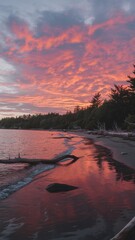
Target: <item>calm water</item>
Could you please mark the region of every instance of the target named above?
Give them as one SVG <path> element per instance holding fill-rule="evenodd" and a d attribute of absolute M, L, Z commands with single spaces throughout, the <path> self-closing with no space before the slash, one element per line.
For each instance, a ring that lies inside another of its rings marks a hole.
<path fill-rule="evenodd" d="M 12 158 L 17 157 L 20 153 L 21 157 L 30 158 L 51 158 L 67 149 L 66 139 L 59 138 L 59 141 L 56 141 L 57 137 L 62 137 L 62 133 L 47 131 L 37 131 L 17 130 L 0 130 L 0 159 L 4 159 L 9 158 L 9 156 Z"/>
<path fill-rule="evenodd" d="M 0 130 L 0 159 L 5 159 L 18 157 L 19 153 L 22 158 L 33 158 L 50 159 L 57 156 L 70 153 L 73 148 L 68 142 L 69 142 L 67 138 L 62 138 L 62 133 L 45 131 L 36 131 L 14 130 Z M 19 189 L 23 186 L 32 181 L 33 177 L 39 173 L 43 171 L 55 167 L 53 166 L 40 165 L 32 167 L 29 167 L 29 165 L 25 164 L 6 165 L 2 164 L 0 167 L 0 199 L 4 199 L 13 192 Z"/>
<path fill-rule="evenodd" d="M 19 151 L 22 156 L 27 156 L 36 158 L 51 158 L 59 154 L 70 153 L 80 157 L 78 161 L 71 165 L 65 167 L 64 163 L 59 167 L 46 171 L 49 167 L 41 165 L 34 168 L 24 166 L 20 166 L 15 165 L 12 170 L 6 166 L 0 166 L 1 177 L 1 185 L 2 191 L 0 205 L 0 240 L 22 240 L 26 239 L 41 240 L 61 240 L 65 239 L 72 240 L 88 240 L 108 240 L 125 226 L 128 222 L 135 214 L 135 171 L 114 160 L 109 159 L 107 152 L 105 148 L 96 148 L 90 140 L 72 134 L 56 132 L 28 131 L 13 131 L 2 130 L 1 141 L 5 147 L 0 149 L 4 157 L 8 157 L 8 152 L 11 147 L 13 156 L 17 155 Z M 51 194 L 46 191 L 46 185 L 56 182 L 65 183 L 77 186 L 77 190 L 64 193 L 57 193 Z M 7 195 L 3 193 L 5 189 L 10 189 L 6 198 L 2 200 Z M 18 188 L 12 189 L 13 186 L 18 186 Z M 8 171 L 10 176 L 11 182 L 9 180 Z M 67 136 L 72 136 L 72 138 L 67 138 Z M 6 182 L 6 177 L 8 180 L 8 185 Z M 6 135 L 8 139 L 6 144 Z M 12 147 L 8 146 L 12 143 Z M 30 178 L 30 182 L 26 180 Z M 23 184 L 18 185 L 18 182 Z M 5 171 L 7 175 L 4 176 Z"/>

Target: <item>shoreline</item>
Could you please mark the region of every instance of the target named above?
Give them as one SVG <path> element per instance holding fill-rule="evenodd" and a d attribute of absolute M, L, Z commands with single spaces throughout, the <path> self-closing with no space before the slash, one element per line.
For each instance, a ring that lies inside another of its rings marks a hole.
<path fill-rule="evenodd" d="M 76 132 L 76 134 L 85 138 L 87 138 L 93 141 L 94 144 L 97 145 L 102 146 L 110 150 L 112 154 L 112 158 L 117 161 L 135 170 L 135 141 L 127 139 L 123 139 L 123 138 L 119 136 L 105 135 L 95 134 L 97 135 L 90 133 L 90 134 L 84 131 L 85 132 Z M 74 131 L 73 133 L 75 133 Z"/>
<path fill-rule="evenodd" d="M 135 142 L 131 140 L 127 139 L 124 139 L 120 136 L 116 136 L 110 135 L 112 136 L 107 135 L 103 135 L 97 134 L 97 135 L 86 133 L 83 135 L 89 139 L 93 140 L 94 145 L 98 148 L 105 148 L 105 149 L 108 154 L 108 158 L 113 159 L 113 160 L 123 164 L 128 167 L 134 170 L 135 170 Z M 134 240 L 135 238 L 135 217 L 134 217 L 126 224 L 124 228 L 123 228 L 112 238 L 109 240 Z"/>
<path fill-rule="evenodd" d="M 26 239 L 25 231 L 33 237 L 33 239 L 40 239 L 33 236 L 39 235 L 43 240 L 47 233 L 48 239 L 58 240 L 69 239 L 75 240 L 82 236 L 82 238 L 88 234 L 95 234 L 98 230 L 101 235 L 99 239 L 103 240 L 107 230 L 102 217 L 107 212 L 111 211 L 111 207 L 107 208 L 107 206 L 112 206 L 112 200 L 115 196 L 114 206 L 116 201 L 118 206 L 121 206 L 121 200 L 124 204 L 124 198 L 120 200 L 122 191 L 119 183 L 123 181 L 133 189 L 134 187 L 132 171 L 134 173 L 134 168 L 131 160 L 131 162 L 129 167 L 133 169 L 131 172 L 126 166 L 130 164 L 125 164 L 125 156 L 127 160 L 131 156 L 128 152 L 124 155 L 121 154 L 120 150 L 124 148 L 124 151 L 130 150 L 135 144 L 129 144 L 129 140 L 122 142 L 121 138 L 101 136 L 88 134 L 87 132 L 62 132 L 64 136 L 68 135 L 68 140 L 70 135 L 75 135 L 75 137 L 71 138 L 71 143 L 75 144 L 76 139 L 82 139 L 73 151 L 75 155 L 80 156 L 80 159 L 74 164 L 67 167 L 64 165 L 55 169 L 40 174 L 29 184 L 3 201 L 0 208 L 3 214 L 7 214 L 11 219 L 15 219 L 14 225 L 18 220 L 17 224 L 18 230 L 21 225 L 23 230 L 15 231 L 15 239 L 19 239 L 19 231 L 22 235 L 22 239 Z M 51 195 L 45 191 L 48 183 L 61 182 L 80 187 L 77 190 L 66 193 L 62 193 Z M 124 222 L 117 226 L 112 226 L 111 231 L 115 231 L 115 234 L 121 230 L 133 216 L 133 212 L 130 216 L 125 216 Z M 111 174 L 115 179 L 118 175 L 123 178 L 117 179 L 117 187 L 114 183 L 111 187 L 110 182 L 106 183 L 107 177 Z M 112 218 L 112 224 L 115 219 L 115 215 L 116 213 L 118 219 L 123 217 L 119 211 L 119 213 L 114 209 L 115 213 L 110 213 Z M 95 190 L 95 184 L 97 180 L 96 171 L 104 174 L 98 177 L 100 183 Z M 133 208 L 132 193 L 129 197 L 127 192 L 125 195 L 125 199 L 130 199 L 129 203 Z M 100 214 L 96 217 L 95 228 L 93 225 L 96 208 L 97 208 Z M 126 169 L 131 178 L 125 178 L 126 174 L 127 173 L 123 170 Z M 30 216 L 35 211 L 35 220 Z M 124 238 L 121 240 L 134 240 L 131 238 Z M 103 196 L 99 201 L 98 198 L 100 194 Z M 123 167 L 121 170 L 122 163 L 124 163 Z M 115 149 L 115 154 L 113 153 L 113 149 Z M 121 156 L 120 162 L 118 157 L 119 157 Z M 105 222 L 108 224 L 109 220 Z M 94 199 L 95 196 L 96 202 Z"/>

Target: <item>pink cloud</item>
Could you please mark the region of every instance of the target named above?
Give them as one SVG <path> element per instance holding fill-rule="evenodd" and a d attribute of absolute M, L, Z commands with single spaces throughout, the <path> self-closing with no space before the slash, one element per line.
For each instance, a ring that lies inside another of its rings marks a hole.
<path fill-rule="evenodd" d="M 12 21 L 9 25 L 11 36 L 6 37 L 5 44 L 8 50 L 3 52 L 0 56 L 15 66 L 17 72 L 12 74 L 13 84 L 17 86 L 18 93 L 11 99 L 9 94 L 4 100 L 7 104 L 12 101 L 13 102 L 30 103 L 37 107 L 61 108 L 61 106 L 66 110 L 72 109 L 77 105 L 86 106 L 95 92 L 100 91 L 103 93 L 103 97 L 107 97 L 110 90 L 114 83 L 121 82 L 125 79 L 127 74 L 130 74 L 134 60 L 134 49 L 135 41 L 134 30 L 129 28 L 131 22 L 135 21 L 135 17 L 126 17 L 123 15 L 118 15 L 113 18 L 98 24 L 91 26 L 83 24 L 72 26 L 62 31 L 62 30 L 57 34 L 53 31 L 55 27 L 46 26 L 47 30 L 50 34 L 46 35 L 45 34 L 37 37 L 35 32 L 30 29 L 29 25 L 25 22 Z"/>

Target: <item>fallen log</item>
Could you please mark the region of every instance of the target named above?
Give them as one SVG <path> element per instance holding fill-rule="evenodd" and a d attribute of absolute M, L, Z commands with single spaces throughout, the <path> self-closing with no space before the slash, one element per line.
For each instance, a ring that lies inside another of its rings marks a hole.
<path fill-rule="evenodd" d="M 111 239 L 112 240 L 131 240 L 135 239 L 135 216 L 120 232 Z"/>
<path fill-rule="evenodd" d="M 53 137 L 53 139 L 62 139 L 60 138 L 65 139 L 71 139 L 75 137 L 71 136 L 59 136 L 57 137 Z"/>
<path fill-rule="evenodd" d="M 21 163 L 22 165 L 22 163 L 34 165 L 35 164 L 41 164 L 39 163 L 46 164 L 56 164 L 61 161 L 68 159 L 72 159 L 73 160 L 69 163 L 72 163 L 78 160 L 79 158 L 74 155 L 67 154 L 69 155 L 63 155 L 63 156 L 51 159 L 34 159 L 20 158 L 20 157 L 12 159 L 4 160 L 0 160 L 0 164 L 16 164 Z"/>

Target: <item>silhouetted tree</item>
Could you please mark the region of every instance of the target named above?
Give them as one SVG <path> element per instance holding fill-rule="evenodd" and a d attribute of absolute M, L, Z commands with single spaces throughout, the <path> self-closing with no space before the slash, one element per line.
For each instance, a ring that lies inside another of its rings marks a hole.
<path fill-rule="evenodd" d="M 78 104 L 76 107 L 75 105 L 74 112 L 75 113 L 79 112 L 81 108 L 80 107 Z"/>
<path fill-rule="evenodd" d="M 111 88 L 111 92 L 110 97 L 112 101 L 118 104 L 124 104 L 128 102 L 129 94 L 129 93 L 128 89 L 122 86 L 123 85 L 117 86 L 119 85 L 114 85 L 114 88 Z"/>
<path fill-rule="evenodd" d="M 92 99 L 90 103 L 91 103 L 91 107 L 94 108 L 98 108 L 101 104 L 101 94 L 99 92 L 95 94 Z"/>
<path fill-rule="evenodd" d="M 118 124 L 118 126 L 122 127 L 125 119 L 128 115 L 129 109 L 128 110 L 129 101 L 129 97 L 130 97 L 128 88 L 126 87 L 121 86 L 123 85 L 117 86 L 119 85 L 114 85 L 114 87 L 115 88 L 111 89 L 110 99 L 112 103 L 112 107 L 114 123 Z"/>
<path fill-rule="evenodd" d="M 130 114 L 134 115 L 135 113 L 135 65 L 132 66 L 134 66 L 133 75 L 134 76 L 128 76 L 129 81 L 128 79 L 127 82 L 131 85 L 129 85 L 130 99 L 129 97 L 130 102 L 129 106 L 130 112 Z"/>
<path fill-rule="evenodd" d="M 118 85 L 114 85 L 110 92 L 109 99 L 102 102 L 101 98 L 101 94 L 99 92 L 95 94 L 90 102 L 90 106 L 86 108 L 82 108 L 78 106 L 76 106 L 73 112 L 70 111 L 65 114 L 61 115 L 57 113 L 49 113 L 45 115 L 40 114 L 32 115 L 25 115 L 14 118 L 5 118 L 0 121 L 0 128 L 15 128 L 30 129 L 34 128 L 39 129 L 37 128 L 50 129 L 50 128 L 57 129 L 70 129 L 78 127 L 89 129 L 95 129 L 99 126 L 104 126 L 108 129 L 113 128 L 114 124 L 118 125 L 118 127 L 127 127 L 132 126 L 129 128 L 134 128 L 135 110 L 135 65 L 134 65 L 133 76 L 128 76 L 127 82 L 129 86 Z"/>
<path fill-rule="evenodd" d="M 131 89 L 129 90 L 135 93 L 135 65 L 133 65 L 134 69 L 133 72 L 134 76 L 133 77 L 129 76 L 128 75 L 129 80 L 126 81 L 129 83 L 130 83 L 129 88 Z"/>

